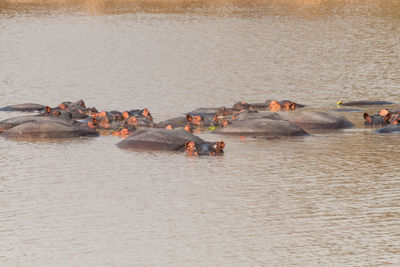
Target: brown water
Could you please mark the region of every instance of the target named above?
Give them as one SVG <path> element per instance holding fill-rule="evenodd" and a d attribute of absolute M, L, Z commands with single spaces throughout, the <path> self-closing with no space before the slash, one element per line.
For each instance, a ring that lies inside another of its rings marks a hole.
<path fill-rule="evenodd" d="M 120 150 L 115 145 L 119 140 L 116 136 L 55 142 L 16 142 L 0 139 L 0 266 L 217 266 L 359 266 L 400 265 L 400 193 L 399 134 L 380 135 L 362 126 L 362 112 L 342 113 L 357 126 L 352 129 L 303 137 L 272 140 L 243 140 L 223 138 L 227 145 L 224 156 L 196 158 L 170 153 L 140 153 Z M 28 102 L 56 105 L 65 100 L 84 99 L 88 106 L 111 110 L 148 107 L 157 121 L 176 116 L 199 107 L 231 106 L 236 101 L 262 102 L 266 99 L 289 99 L 309 105 L 313 109 L 332 110 L 338 100 L 380 99 L 400 103 L 400 4 L 396 1 L 198 1 L 3 1 L 0 6 L 0 106 Z M 0 113 L 0 119 L 21 115 L 16 113 Z M 205 139 L 220 140 L 218 135 L 204 134 Z M 367 111 L 376 112 L 379 107 L 370 107 Z"/>

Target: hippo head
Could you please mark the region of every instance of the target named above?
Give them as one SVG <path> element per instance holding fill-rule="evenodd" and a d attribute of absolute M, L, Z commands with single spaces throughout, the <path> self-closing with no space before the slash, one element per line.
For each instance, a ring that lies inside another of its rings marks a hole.
<path fill-rule="evenodd" d="M 59 117 L 65 119 L 72 119 L 72 115 L 71 113 L 61 109 L 57 108 L 51 108 L 48 106 L 46 106 L 44 113 L 41 115 L 52 116 Z"/>
<path fill-rule="evenodd" d="M 296 103 L 286 100 L 284 102 L 283 100 L 280 104 L 282 109 L 285 110 L 295 110 L 296 108 Z"/>
<path fill-rule="evenodd" d="M 151 114 L 147 108 L 145 108 L 140 111 L 140 115 L 151 121 L 153 121 L 153 118 Z"/>
<path fill-rule="evenodd" d="M 125 122 L 127 124 L 136 126 L 138 125 L 138 121 L 136 117 L 134 116 L 130 116 L 132 117 L 128 117 Z"/>
<path fill-rule="evenodd" d="M 218 155 L 222 155 L 225 144 L 223 141 L 219 142 L 213 142 L 215 143 L 207 142 L 202 144 L 198 144 L 193 141 L 189 141 L 185 143 L 185 152 L 189 155 L 199 156 L 206 155 L 213 156 Z"/>
<path fill-rule="evenodd" d="M 389 112 L 385 113 L 381 113 L 387 115 L 381 116 L 380 114 L 372 115 L 367 114 L 369 113 L 364 113 L 363 115 L 365 122 L 364 120 L 364 125 L 367 126 L 381 126 L 390 124 L 391 114 L 391 113 Z"/>
<path fill-rule="evenodd" d="M 270 102 L 269 107 L 268 107 L 270 111 L 275 112 L 281 110 L 281 106 L 279 102 L 275 100 L 274 100 Z"/>
<path fill-rule="evenodd" d="M 186 116 L 187 122 L 188 122 L 194 125 L 201 126 L 203 123 L 203 119 L 200 115 L 192 116 L 188 114 Z"/>
<path fill-rule="evenodd" d="M 76 102 L 74 104 L 82 107 L 86 109 L 86 107 L 85 103 L 82 99 L 80 100 L 79 100 Z"/>
<path fill-rule="evenodd" d="M 243 101 L 238 101 L 240 102 L 235 103 L 232 108 L 236 110 L 250 110 L 254 108 L 249 104 L 248 103 Z"/>
<path fill-rule="evenodd" d="M 0 123 L 0 133 L 1 133 L 15 126 L 15 124 L 7 123 Z"/>
<path fill-rule="evenodd" d="M 279 102 L 275 100 L 274 100 L 270 102 L 268 107 L 270 111 L 275 112 L 281 110 L 295 110 L 297 106 L 296 103 L 286 100 Z"/>

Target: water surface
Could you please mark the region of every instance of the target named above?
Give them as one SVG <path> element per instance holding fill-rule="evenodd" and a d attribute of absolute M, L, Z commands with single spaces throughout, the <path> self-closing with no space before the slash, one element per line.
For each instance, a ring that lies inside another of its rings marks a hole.
<path fill-rule="evenodd" d="M 191 265 L 344 266 L 373 266 L 400 263 L 399 134 L 380 135 L 362 126 L 362 112 L 342 113 L 356 125 L 353 129 L 316 134 L 306 137 L 271 140 L 241 140 L 223 137 L 227 146 L 223 157 L 194 158 L 172 153 L 140 153 L 121 150 L 114 145 L 120 140 L 115 137 L 48 142 L 17 142 L 0 139 L 0 260 L 1 266 L 74 266 Z M 400 103 L 400 5 L 394 1 L 165 1 L 10 1 L 0 2 L 0 106 L 26 102 L 40 103 L 54 106 L 65 100 L 85 99 L 87 105 L 109 110 L 121 110 L 148 107 L 157 122 L 200 107 L 230 106 L 237 101 L 261 102 L 267 99 L 289 99 L 308 105 L 311 110 L 333 110 L 339 100 L 386 100 Z M 21 115 L 17 113 L 0 113 L 0 119 Z M 205 133 L 204 139 L 221 140 L 220 136 Z M 375 113 L 378 106 L 362 110 Z"/>

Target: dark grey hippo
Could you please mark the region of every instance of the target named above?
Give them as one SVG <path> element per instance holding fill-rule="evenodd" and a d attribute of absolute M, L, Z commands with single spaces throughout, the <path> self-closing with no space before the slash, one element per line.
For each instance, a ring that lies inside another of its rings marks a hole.
<path fill-rule="evenodd" d="M 180 116 L 174 118 L 159 122 L 154 125 L 154 128 L 166 128 L 170 126 L 170 128 L 174 129 L 177 128 L 183 128 L 188 124 L 187 117 L 185 116 Z"/>
<path fill-rule="evenodd" d="M 315 130 L 336 129 L 349 128 L 355 126 L 343 116 L 335 115 L 323 112 L 305 112 L 297 116 L 289 119 L 289 121 L 298 125 L 306 130 Z"/>
<path fill-rule="evenodd" d="M 86 124 L 71 120 L 66 120 L 58 117 L 48 116 L 24 116 L 10 119 L 0 122 L 0 125 L 3 129 L 0 136 L 7 138 L 18 139 L 43 139 L 66 138 L 71 138 L 85 136 L 99 136 L 96 132 L 88 127 Z"/>
<path fill-rule="evenodd" d="M 392 114 L 389 112 L 383 116 L 380 114 L 369 115 L 368 113 L 364 113 L 363 115 L 365 122 L 364 120 L 364 125 L 367 127 L 376 127 L 385 126 L 390 124 L 390 121 Z"/>
<path fill-rule="evenodd" d="M 223 141 L 219 142 L 207 142 L 187 131 L 179 129 L 171 129 L 173 130 L 151 128 L 149 129 L 141 129 L 131 134 L 125 139 L 117 144 L 117 146 L 123 149 L 127 149 L 141 151 L 185 151 L 189 154 L 198 155 L 217 155 L 223 153 L 224 144 Z"/>
<path fill-rule="evenodd" d="M 339 105 L 348 106 L 362 106 L 379 105 L 391 105 L 396 103 L 385 101 L 378 101 L 360 100 L 362 101 L 356 101 L 344 102 L 340 102 L 336 103 Z"/>
<path fill-rule="evenodd" d="M 337 108 L 332 110 L 334 112 L 362 112 L 362 109 L 350 108 Z"/>
<path fill-rule="evenodd" d="M 255 113 L 251 112 L 244 112 L 239 114 L 232 119 L 230 119 L 230 122 L 234 123 L 242 121 L 245 121 L 257 119 L 263 119 L 280 120 L 284 120 L 284 118 L 280 115 L 278 113 L 272 112 L 259 112 Z"/>
<path fill-rule="evenodd" d="M 387 133 L 400 132 L 400 125 L 398 124 L 392 124 L 387 126 L 383 128 L 381 128 L 376 130 L 377 133 Z"/>
<path fill-rule="evenodd" d="M 38 104 L 32 103 L 25 103 L 21 104 L 11 105 L 4 107 L 0 108 L 0 111 L 10 111 L 27 112 L 33 112 L 37 111 L 40 112 L 45 110 L 46 106 Z"/>
<path fill-rule="evenodd" d="M 232 121 L 232 124 L 228 125 L 228 126 L 216 129 L 213 133 L 218 134 L 235 136 L 246 137 L 252 137 L 273 138 L 285 136 L 299 136 L 307 134 L 303 129 L 295 124 L 285 120 L 281 120 L 276 118 L 271 119 L 267 118 L 242 119 L 237 121 Z"/>
<path fill-rule="evenodd" d="M 64 117 L 51 116 L 33 115 L 26 115 L 24 116 L 14 117 L 0 121 L 0 133 L 4 131 L 24 123 L 33 122 L 46 122 L 51 121 L 62 122 L 71 124 L 71 125 L 75 123 L 75 121 L 69 119 L 65 119 Z"/>

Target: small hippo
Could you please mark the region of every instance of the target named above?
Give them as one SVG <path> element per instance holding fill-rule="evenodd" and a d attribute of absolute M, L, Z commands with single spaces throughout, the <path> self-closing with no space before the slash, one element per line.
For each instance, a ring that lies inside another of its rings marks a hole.
<path fill-rule="evenodd" d="M 21 124 L 31 122 L 35 123 L 38 122 L 46 122 L 53 121 L 58 122 L 67 123 L 71 125 L 75 123 L 75 121 L 74 120 L 66 119 L 61 117 L 53 116 L 44 116 L 40 114 L 41 115 L 29 115 L 10 118 L 2 121 L 0 121 L 0 133 L 4 131 L 12 128 Z"/>
<path fill-rule="evenodd" d="M 27 112 L 39 112 L 44 111 L 46 106 L 38 104 L 30 103 L 26 103 L 22 104 L 11 105 L 4 107 L 0 108 L 0 111 L 10 111 Z"/>
<path fill-rule="evenodd" d="M 298 125 L 306 130 L 315 130 L 336 129 L 349 128 L 355 126 L 343 116 L 339 116 L 323 112 L 306 112 L 294 117 L 289 119 L 289 121 Z"/>
<path fill-rule="evenodd" d="M 181 116 L 159 122 L 154 125 L 154 128 L 164 128 L 168 127 L 173 129 L 186 127 L 185 126 L 188 124 L 187 117 L 185 116 Z"/>
<path fill-rule="evenodd" d="M 390 112 L 388 112 L 384 115 L 379 114 L 369 115 L 368 113 L 364 113 L 363 115 L 365 122 L 364 120 L 364 125 L 368 127 L 377 127 L 389 125 L 390 123 L 391 116 L 392 116 Z"/>
<path fill-rule="evenodd" d="M 389 133 L 400 132 L 400 124 L 392 124 L 387 126 L 383 128 L 381 128 L 376 130 L 377 133 Z"/>
<path fill-rule="evenodd" d="M 300 104 L 287 100 L 280 101 L 272 100 L 273 101 L 267 100 L 266 103 L 267 106 L 268 104 L 268 109 L 273 112 L 279 111 L 282 110 L 288 111 L 289 110 L 294 110 L 298 108 L 305 107 L 305 105 Z"/>
<path fill-rule="evenodd" d="M 93 114 L 98 112 L 96 108 L 92 107 L 93 108 L 87 108 L 84 101 L 83 100 L 79 100 L 75 102 L 66 101 L 61 103 L 57 108 L 66 112 L 70 112 L 72 116 L 73 119 L 84 119 Z"/>
<path fill-rule="evenodd" d="M 189 154 L 198 155 L 213 155 L 222 154 L 225 146 L 223 141 L 215 143 L 207 142 L 200 138 L 184 130 L 176 129 L 171 130 L 150 128 L 151 129 L 141 129 L 131 134 L 125 139 L 118 143 L 117 146 L 123 149 L 137 150 L 142 151 L 185 151 Z"/>
<path fill-rule="evenodd" d="M 86 126 L 86 124 L 75 121 L 68 121 L 61 119 L 55 120 L 54 117 L 43 117 L 37 116 L 39 119 L 35 121 L 31 121 L 19 124 L 1 133 L 0 136 L 10 139 L 23 139 L 27 140 L 48 139 L 70 138 L 81 137 L 93 137 L 98 135 L 95 131 Z"/>
<path fill-rule="evenodd" d="M 338 105 L 349 106 L 362 106 L 379 105 L 391 105 L 396 103 L 385 101 L 378 101 L 360 100 L 362 101 L 357 101 L 343 102 L 341 101 L 337 103 Z"/>
<path fill-rule="evenodd" d="M 48 106 L 47 105 L 43 113 L 39 114 L 39 116 L 50 116 L 59 117 L 67 120 L 72 119 L 72 113 L 67 111 L 65 111 L 59 108 L 51 108 Z"/>
<path fill-rule="evenodd" d="M 276 119 L 260 118 L 256 118 L 254 119 L 245 119 L 236 121 L 232 121 L 232 124 L 218 129 L 212 132 L 216 134 L 236 136 L 245 137 L 250 137 L 273 138 L 287 136 L 296 136 L 307 135 L 307 132 L 300 127 L 295 124 L 288 121 Z"/>

